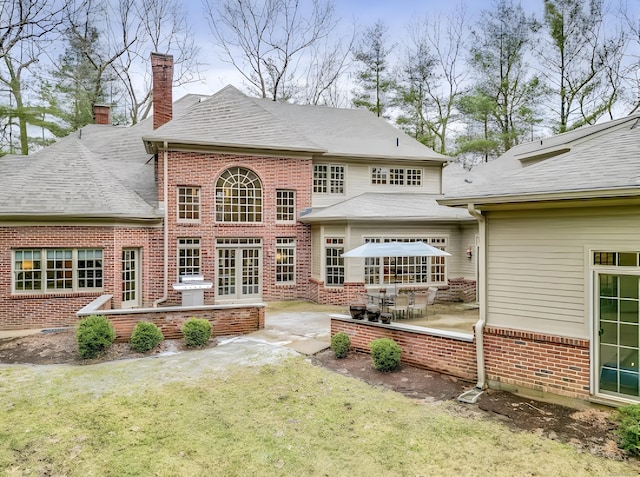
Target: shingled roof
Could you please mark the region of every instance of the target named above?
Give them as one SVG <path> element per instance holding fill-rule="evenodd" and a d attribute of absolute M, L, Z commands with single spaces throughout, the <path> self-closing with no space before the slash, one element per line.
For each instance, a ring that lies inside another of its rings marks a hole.
<path fill-rule="evenodd" d="M 449 157 L 438 154 L 370 112 L 362 109 L 344 109 L 310 105 L 298 105 L 248 97 L 232 86 L 227 86 L 210 98 L 193 107 L 187 114 L 173 120 L 142 138 L 150 145 L 158 145 L 165 141 L 176 144 L 189 144 L 212 147 L 288 151 L 294 151 L 322 156 L 341 157 L 424 160 L 440 162 L 450 161 Z"/>
<path fill-rule="evenodd" d="M 441 203 L 449 205 L 461 205 L 472 202 L 478 204 L 486 203 L 517 202 L 559 199 L 606 197 L 640 195 L 640 115 L 634 115 L 593 126 L 588 126 L 563 134 L 517 146 L 489 164 L 478 167 L 464 176 L 467 182 L 464 186 L 449 189 Z"/>

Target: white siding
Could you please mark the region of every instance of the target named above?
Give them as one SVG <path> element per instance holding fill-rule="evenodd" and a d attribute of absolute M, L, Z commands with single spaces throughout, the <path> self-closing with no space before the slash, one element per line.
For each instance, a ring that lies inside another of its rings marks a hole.
<path fill-rule="evenodd" d="M 374 163 L 355 163 L 331 162 L 331 164 L 343 164 L 345 168 L 345 194 L 312 194 L 312 207 L 326 207 L 360 195 L 367 192 L 392 192 L 434 194 L 441 194 L 441 166 L 439 165 L 401 162 L 403 163 L 383 162 L 378 161 Z M 422 169 L 422 186 L 396 186 L 371 184 L 371 167 L 386 167 L 417 168 Z"/>
<path fill-rule="evenodd" d="M 319 280 L 321 279 L 322 255 L 321 251 L 322 249 L 322 243 L 321 231 L 320 226 L 313 226 L 311 232 L 311 262 L 312 266 L 311 273 L 311 277 Z"/>
<path fill-rule="evenodd" d="M 487 297 L 487 321 L 489 325 L 501 326 L 581 338 L 589 338 L 589 312 L 591 292 L 589 278 L 589 250 L 595 249 L 604 250 L 618 246 L 626 246 L 633 250 L 640 250 L 640 209 L 629 207 L 608 208 L 596 207 L 588 209 L 563 209 L 540 211 L 488 212 Z"/>

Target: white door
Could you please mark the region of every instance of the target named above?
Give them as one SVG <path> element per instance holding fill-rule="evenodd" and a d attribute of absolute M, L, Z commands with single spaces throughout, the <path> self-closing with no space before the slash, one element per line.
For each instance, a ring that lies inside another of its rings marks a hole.
<path fill-rule="evenodd" d="M 140 292 L 141 288 L 140 275 L 140 250 L 136 248 L 122 249 L 122 308 L 130 308 L 140 306 Z"/>
<path fill-rule="evenodd" d="M 217 275 L 216 302 L 224 302 L 252 301 L 261 299 L 261 241 L 257 239 L 219 239 L 216 244 L 217 250 L 217 262 L 216 271 Z"/>

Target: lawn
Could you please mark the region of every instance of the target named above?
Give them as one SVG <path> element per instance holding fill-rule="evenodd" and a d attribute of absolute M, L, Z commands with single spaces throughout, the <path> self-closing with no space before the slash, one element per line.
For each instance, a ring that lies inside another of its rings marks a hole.
<path fill-rule="evenodd" d="M 630 464 L 577 453 L 572 447 L 529 434 L 511 431 L 495 421 L 457 415 L 443 407 L 412 400 L 391 391 L 385 391 L 314 366 L 301 357 L 285 358 L 270 364 L 216 366 L 215 355 L 201 351 L 180 355 L 87 366 L 0 366 L 0 466 L 8 476 L 36 475 L 97 476 L 237 476 L 291 476 L 546 475 L 637 475 L 637 469 Z"/>

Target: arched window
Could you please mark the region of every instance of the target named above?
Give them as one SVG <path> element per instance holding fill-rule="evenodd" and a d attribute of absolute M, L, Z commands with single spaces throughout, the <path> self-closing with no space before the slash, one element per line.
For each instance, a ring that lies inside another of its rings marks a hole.
<path fill-rule="evenodd" d="M 216 220 L 219 222 L 262 222 L 262 188 L 260 180 L 254 172 L 248 169 L 240 167 L 233 167 L 224 171 L 219 178 L 216 185 Z"/>

